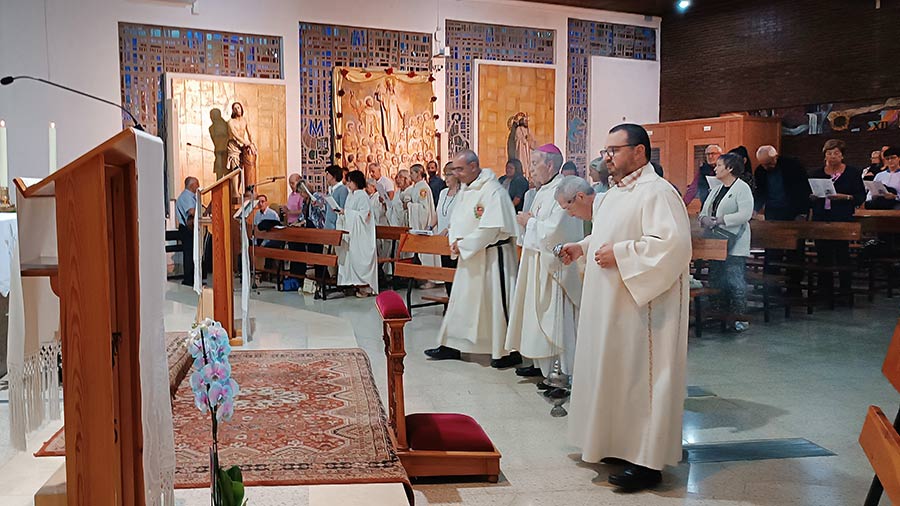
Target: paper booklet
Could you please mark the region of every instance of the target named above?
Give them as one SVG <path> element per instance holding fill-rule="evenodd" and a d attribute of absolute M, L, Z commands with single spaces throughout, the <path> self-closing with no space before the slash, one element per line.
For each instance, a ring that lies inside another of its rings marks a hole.
<path fill-rule="evenodd" d="M 820 198 L 824 198 L 830 195 L 834 195 L 837 193 L 834 187 L 833 181 L 829 178 L 815 178 L 809 179 L 809 183 L 812 190 L 813 194 Z"/>
<path fill-rule="evenodd" d="M 888 197 L 894 198 L 893 194 L 879 181 L 864 181 L 864 184 L 868 192 L 872 194 L 873 196 Z"/>
<path fill-rule="evenodd" d="M 339 206 L 335 199 L 330 195 L 326 195 L 328 196 L 325 196 L 325 200 L 328 205 L 331 209 L 335 211 L 339 211 L 343 209 Z"/>
<path fill-rule="evenodd" d="M 723 185 L 724 183 L 714 176 L 706 176 L 708 183 L 710 191 L 716 190 L 718 187 Z"/>
<path fill-rule="evenodd" d="M 433 231 L 429 230 L 428 230 L 411 229 L 407 232 L 414 235 L 433 236 Z"/>
<path fill-rule="evenodd" d="M 259 200 L 248 200 L 243 203 L 238 210 L 234 213 L 233 218 L 235 219 L 239 219 L 243 216 L 245 218 L 249 216 L 251 212 L 258 204 Z"/>

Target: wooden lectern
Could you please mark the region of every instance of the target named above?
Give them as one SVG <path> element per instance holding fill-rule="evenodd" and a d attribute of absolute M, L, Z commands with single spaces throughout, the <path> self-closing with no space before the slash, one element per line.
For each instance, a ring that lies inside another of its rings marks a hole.
<path fill-rule="evenodd" d="M 138 190 L 137 171 L 138 150 L 158 156 L 160 173 L 143 176 L 149 182 L 159 178 L 159 214 L 164 212 L 162 193 L 162 145 L 158 139 L 127 129 L 41 181 L 29 185 L 19 178 L 15 180 L 21 212 L 27 213 L 29 199 L 55 199 L 55 227 L 59 257 L 22 258 L 23 275 L 55 277 L 54 288 L 59 295 L 64 379 L 67 502 L 69 506 L 145 505 L 141 372 L 141 330 L 156 325 L 161 331 L 164 274 L 163 251 L 158 254 L 146 241 L 164 236 L 163 214 L 159 215 L 160 230 L 155 231 L 155 203 L 138 205 Z M 139 262 L 139 236 L 143 252 L 152 260 Z M 150 300 L 143 302 L 154 309 L 142 313 L 141 295 Z M 163 277 L 157 280 L 140 279 L 139 272 L 148 277 L 157 273 Z M 144 215 L 140 236 L 138 222 L 139 207 Z"/>
<path fill-rule="evenodd" d="M 240 174 L 240 169 L 236 169 L 222 177 L 210 186 L 201 190 L 201 195 L 211 194 L 210 208 L 212 221 L 211 229 L 212 237 L 213 273 L 213 318 L 220 323 L 227 332 L 232 346 L 239 346 L 243 344 L 243 336 L 239 337 L 236 332 L 234 310 L 234 278 L 233 233 L 232 220 L 235 182 Z"/>

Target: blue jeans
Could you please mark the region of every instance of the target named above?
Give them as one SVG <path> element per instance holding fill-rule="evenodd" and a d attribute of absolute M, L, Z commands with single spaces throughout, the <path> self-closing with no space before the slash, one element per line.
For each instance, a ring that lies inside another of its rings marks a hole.
<path fill-rule="evenodd" d="M 730 315 L 744 315 L 746 311 L 747 285 L 745 280 L 746 262 L 746 257 L 728 255 L 725 261 L 709 261 L 709 279 L 710 287 L 720 290 L 720 294 L 717 303 L 717 310 L 726 312 Z"/>

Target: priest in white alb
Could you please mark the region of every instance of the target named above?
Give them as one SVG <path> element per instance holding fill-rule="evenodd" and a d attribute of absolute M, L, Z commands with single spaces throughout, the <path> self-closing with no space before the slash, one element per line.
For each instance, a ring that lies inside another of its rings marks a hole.
<path fill-rule="evenodd" d="M 506 189 L 501 186 L 492 170 L 481 168 L 477 155 L 470 150 L 465 150 L 454 156 L 452 170 L 463 185 L 451 216 L 448 233 L 451 255 L 458 258 L 450 299 L 438 336 L 439 347 L 427 350 L 425 354 L 433 359 L 460 359 L 460 352 L 492 355 L 491 367 L 506 368 L 522 363 L 520 354 L 507 349 L 505 344 L 510 302 L 515 289 L 517 266 L 517 255 L 514 240 L 516 233 L 515 211 Z"/>
<path fill-rule="evenodd" d="M 413 164 L 409 171 L 413 184 L 406 192 L 410 200 L 407 204 L 408 222 L 411 230 L 431 232 L 437 223 L 437 214 L 434 204 L 433 195 L 426 178 L 427 174 L 424 166 L 420 164 Z M 440 257 L 436 255 L 419 254 L 419 259 L 424 266 L 441 267 Z M 428 281 L 421 288 L 434 288 L 434 282 Z"/>
<path fill-rule="evenodd" d="M 518 224 L 524 229 L 524 239 L 506 341 L 506 348 L 518 350 L 524 358 L 531 359 L 534 364 L 516 369 L 518 376 L 548 376 L 556 359 L 560 359 L 561 372 L 569 376 L 573 370 L 576 339 L 576 328 L 582 289 L 581 274 L 577 264 L 564 265 L 554 251 L 557 245 L 580 241 L 584 237 L 582 221 L 568 214 L 555 199 L 556 191 L 564 177 L 559 174 L 564 159 L 559 148 L 551 143 L 532 151 L 530 173 L 531 179 L 538 188 L 529 211 L 520 212 L 517 217 Z M 557 388 L 549 391 L 548 396 L 561 398 L 568 395 L 568 389 Z M 538 383 L 540 389 L 549 389 L 546 383 Z"/>
<path fill-rule="evenodd" d="M 609 131 L 604 152 L 611 179 L 610 190 L 597 198 L 594 209 L 592 234 L 579 243 L 566 244 L 561 255 L 566 263 L 585 256 L 587 261 L 580 317 L 569 421 L 569 441 L 581 449 L 582 460 L 594 463 L 606 458 L 618 458 L 628 463 L 622 473 L 609 475 L 609 483 L 625 490 L 640 490 L 656 486 L 662 479 L 661 470 L 667 465 L 675 465 L 682 459 L 682 416 L 685 396 L 691 242 L 690 224 L 684 203 L 672 185 L 657 175 L 649 162 L 650 144 L 648 133 L 639 125 L 622 124 Z"/>

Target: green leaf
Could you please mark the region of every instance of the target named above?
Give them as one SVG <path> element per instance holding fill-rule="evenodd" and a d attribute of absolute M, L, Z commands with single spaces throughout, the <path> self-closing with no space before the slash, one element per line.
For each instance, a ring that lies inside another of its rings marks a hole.
<path fill-rule="evenodd" d="M 226 471 L 233 482 L 243 482 L 242 473 L 239 467 L 235 465 L 230 468 Z"/>
<path fill-rule="evenodd" d="M 234 496 L 233 497 L 235 506 L 241 506 L 246 503 L 244 503 L 244 497 L 245 491 L 243 483 L 239 482 L 232 482 Z"/>
<path fill-rule="evenodd" d="M 240 503 L 235 504 L 234 497 L 234 485 L 230 477 L 227 472 L 220 468 L 217 470 L 218 478 L 218 486 L 222 500 L 222 506 L 239 506 Z"/>

